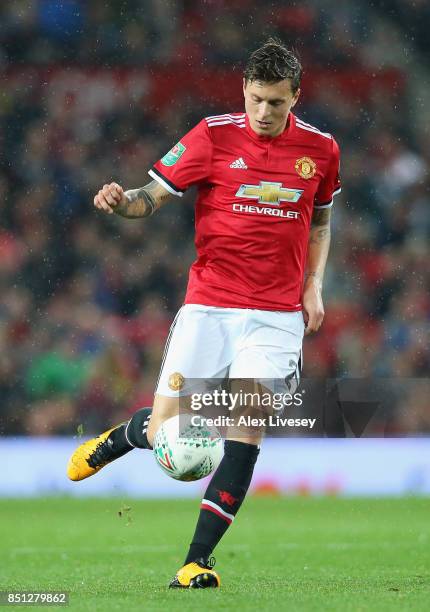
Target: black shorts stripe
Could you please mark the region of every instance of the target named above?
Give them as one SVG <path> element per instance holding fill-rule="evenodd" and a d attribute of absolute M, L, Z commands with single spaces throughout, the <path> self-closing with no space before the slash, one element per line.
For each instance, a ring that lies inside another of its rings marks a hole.
<path fill-rule="evenodd" d="M 155 387 L 156 390 L 157 388 L 160 380 L 164 365 L 167 355 L 171 339 L 177 320 L 182 309 L 181 307 L 177 313 L 170 327 L 169 333 L 166 342 L 164 350 L 161 364 L 159 373 Z"/>
<path fill-rule="evenodd" d="M 302 366 L 302 351 L 301 349 L 299 359 L 296 366 L 295 375 L 296 382 L 298 387 L 300 383 L 301 374 Z"/>

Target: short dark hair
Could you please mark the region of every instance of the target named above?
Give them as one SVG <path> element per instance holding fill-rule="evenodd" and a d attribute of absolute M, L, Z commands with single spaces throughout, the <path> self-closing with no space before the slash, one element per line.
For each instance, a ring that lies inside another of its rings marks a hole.
<path fill-rule="evenodd" d="M 246 82 L 251 81 L 259 81 L 271 83 L 278 82 L 287 78 L 291 80 L 292 93 L 296 93 L 299 88 L 302 74 L 302 67 L 296 53 L 289 49 L 278 39 L 270 37 L 263 45 L 252 53 L 245 67 L 244 76 Z"/>

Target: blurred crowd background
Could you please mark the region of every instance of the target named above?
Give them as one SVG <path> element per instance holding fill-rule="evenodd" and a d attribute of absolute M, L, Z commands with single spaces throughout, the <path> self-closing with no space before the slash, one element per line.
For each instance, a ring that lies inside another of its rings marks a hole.
<path fill-rule="evenodd" d="M 0 433 L 40 435 L 100 431 L 126 417 L 141 405 L 150 405 L 168 328 L 183 299 L 189 266 L 193 259 L 193 192 L 169 205 L 150 220 L 127 220 L 98 213 L 91 202 L 102 184 L 115 180 L 128 189 L 148 183 L 147 169 L 203 116 L 242 110 L 241 75 L 248 54 L 270 35 L 277 35 L 299 52 L 305 70 L 301 100 L 294 112 L 304 120 L 334 134 L 341 147 L 343 191 L 334 204 L 333 239 L 324 292 L 327 319 L 319 333 L 305 340 L 305 375 L 321 377 L 372 377 L 420 379 L 400 401 L 393 401 L 392 433 L 406 431 L 412 434 L 430 433 L 429 366 L 430 267 L 427 260 L 430 233 L 429 40 L 430 4 L 424 0 L 399 0 L 388 2 L 313 0 L 302 2 L 231 0 L 115 0 L 11 0 L 0 7 L 0 216 Z"/>

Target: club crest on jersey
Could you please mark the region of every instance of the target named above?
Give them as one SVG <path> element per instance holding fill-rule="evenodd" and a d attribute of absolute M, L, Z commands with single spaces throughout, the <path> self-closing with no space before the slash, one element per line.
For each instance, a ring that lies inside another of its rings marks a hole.
<path fill-rule="evenodd" d="M 316 171 L 316 164 L 311 158 L 307 157 L 303 157 L 299 159 L 298 158 L 295 164 L 295 168 L 298 173 L 302 178 L 307 179 L 311 178 L 315 175 Z"/>
<path fill-rule="evenodd" d="M 237 197 L 257 199 L 259 204 L 269 204 L 279 206 L 282 201 L 284 201 L 296 203 L 300 198 L 304 190 L 300 189 L 283 188 L 282 183 L 265 181 L 260 181 L 259 185 L 241 185 L 236 194 Z"/>
<path fill-rule="evenodd" d="M 183 154 L 185 152 L 186 148 L 180 141 L 161 159 L 161 163 L 166 166 L 172 166 L 177 163 L 177 162 Z"/>

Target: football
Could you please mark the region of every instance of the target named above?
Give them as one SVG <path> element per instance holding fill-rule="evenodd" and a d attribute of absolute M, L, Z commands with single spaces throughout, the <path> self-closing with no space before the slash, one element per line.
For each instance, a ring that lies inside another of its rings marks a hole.
<path fill-rule="evenodd" d="M 186 481 L 194 481 L 206 477 L 219 465 L 223 455 L 223 442 L 219 432 L 216 428 L 207 426 L 199 418 L 199 425 L 193 425 L 192 421 L 193 415 L 181 414 L 165 421 L 156 433 L 153 446 L 156 462 L 166 474 L 177 480 Z"/>

